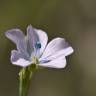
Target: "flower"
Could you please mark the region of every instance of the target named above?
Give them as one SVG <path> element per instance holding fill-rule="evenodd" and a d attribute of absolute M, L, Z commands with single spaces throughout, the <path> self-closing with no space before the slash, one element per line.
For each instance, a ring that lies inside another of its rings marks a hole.
<path fill-rule="evenodd" d="M 40 66 L 46 67 L 59 68 L 64 68 L 66 65 L 66 56 L 70 55 L 74 51 L 72 47 L 68 44 L 64 38 L 60 38 L 60 37 L 53 39 L 52 41 L 47 44 L 48 40 L 48 36 L 47 36 L 46 32 L 42 31 L 43 30 L 33 28 L 30 24 L 27 28 L 27 33 L 26 37 L 20 29 L 13 29 L 9 30 L 5 33 L 6 37 L 10 39 L 10 40 L 16 44 L 17 50 L 12 50 L 11 53 L 11 63 L 15 65 L 20 65 L 18 66 L 26 67 L 32 64 L 36 64 Z"/>

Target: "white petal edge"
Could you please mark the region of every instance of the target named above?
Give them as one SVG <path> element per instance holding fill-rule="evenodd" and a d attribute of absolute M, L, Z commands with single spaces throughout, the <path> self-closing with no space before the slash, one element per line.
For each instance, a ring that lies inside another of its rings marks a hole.
<path fill-rule="evenodd" d="M 74 51 L 75 50 L 71 47 L 67 47 L 69 48 L 64 48 L 66 49 L 62 50 L 63 51 L 62 54 L 64 52 L 65 57 L 66 56 L 71 55 Z"/>
<path fill-rule="evenodd" d="M 30 65 L 31 64 L 33 63 L 22 58 L 21 58 L 19 59 L 15 62 L 12 62 L 13 65 L 21 66 L 22 67 L 26 67 Z"/>
<path fill-rule="evenodd" d="M 36 32 L 39 38 L 41 45 L 40 54 L 42 54 L 47 44 L 48 40 L 48 38 L 47 33 L 42 30 L 38 29 L 35 29 Z"/>
<path fill-rule="evenodd" d="M 55 68 L 59 68 L 57 69 L 62 68 L 64 68 L 66 65 L 66 59 L 64 55 L 62 56 L 57 59 L 51 61 L 47 63 L 43 63 L 39 64 L 39 66 L 46 67 Z"/>

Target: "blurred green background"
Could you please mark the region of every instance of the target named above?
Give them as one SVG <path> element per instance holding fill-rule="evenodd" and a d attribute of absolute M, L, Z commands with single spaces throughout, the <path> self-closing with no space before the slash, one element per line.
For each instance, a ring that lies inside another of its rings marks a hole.
<path fill-rule="evenodd" d="M 32 80 L 30 92 L 29 96 L 96 96 L 96 0 L 0 0 L 0 96 L 18 96 L 18 73 L 20 69 L 20 67 L 14 66 L 10 63 L 10 52 L 14 47 L 15 49 L 15 45 L 8 40 L 4 35 L 5 31 L 12 28 L 17 28 L 15 27 L 22 29 L 25 33 L 27 25 L 31 23 L 34 27 L 39 28 L 44 30 L 48 33 L 49 39 L 50 40 L 56 37 L 62 37 L 66 38 L 68 42 L 72 45 L 75 51 L 75 53 L 70 56 L 67 57 L 67 65 L 65 69 L 48 69 L 38 70 L 38 71 L 34 73 Z"/>

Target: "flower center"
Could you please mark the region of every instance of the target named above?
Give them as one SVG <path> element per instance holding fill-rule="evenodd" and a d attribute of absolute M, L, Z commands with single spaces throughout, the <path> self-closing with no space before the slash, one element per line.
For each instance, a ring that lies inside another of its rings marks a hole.
<path fill-rule="evenodd" d="M 33 62 L 30 66 L 30 67 L 33 71 L 34 68 L 34 70 L 38 68 L 38 64 L 39 64 L 38 58 L 34 56 L 32 59 Z"/>
<path fill-rule="evenodd" d="M 38 58 L 34 56 L 32 59 L 32 61 L 35 63 L 33 64 L 38 64 L 39 63 Z"/>

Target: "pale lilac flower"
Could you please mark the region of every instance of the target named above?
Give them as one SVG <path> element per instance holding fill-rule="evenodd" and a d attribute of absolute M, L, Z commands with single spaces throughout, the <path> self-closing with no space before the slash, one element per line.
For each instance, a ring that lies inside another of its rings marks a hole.
<path fill-rule="evenodd" d="M 60 37 L 54 39 L 50 42 L 49 42 L 47 46 L 48 38 L 46 32 L 43 31 L 38 29 L 33 28 L 30 24 L 27 28 L 27 34 L 25 37 L 23 33 L 20 29 L 12 29 L 7 31 L 6 34 L 7 38 L 8 38 L 13 42 L 16 44 L 17 48 L 17 50 L 12 50 L 11 53 L 11 60 L 12 64 L 17 65 L 24 67 L 26 67 L 32 64 L 34 64 L 38 63 L 39 66 L 47 67 L 58 68 L 64 68 L 66 65 L 66 59 L 65 57 L 71 54 L 72 52 L 73 54 L 73 48 L 66 42 L 64 38 L 60 38 Z M 36 62 L 37 61 L 39 62 Z"/>

